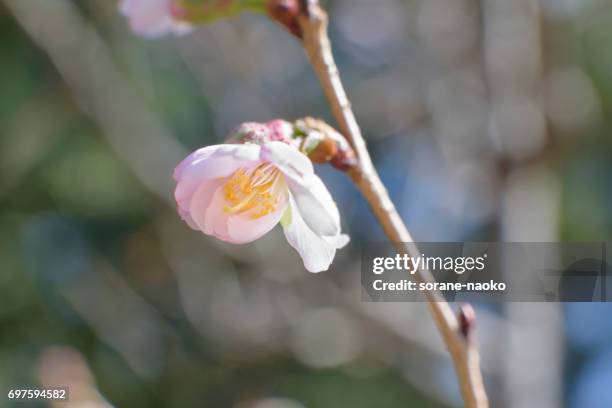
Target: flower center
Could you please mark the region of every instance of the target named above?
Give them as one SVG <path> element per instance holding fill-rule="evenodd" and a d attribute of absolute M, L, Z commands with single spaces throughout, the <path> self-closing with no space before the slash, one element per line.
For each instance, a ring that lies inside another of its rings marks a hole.
<path fill-rule="evenodd" d="M 241 168 L 234 172 L 224 186 L 223 190 L 225 199 L 227 203 L 224 207 L 224 212 L 232 214 L 240 214 L 250 211 L 250 218 L 257 219 L 277 210 L 279 199 L 279 194 L 282 189 L 283 180 L 281 172 L 274 166 L 269 163 L 263 163 L 251 169 L 247 169 Z"/>

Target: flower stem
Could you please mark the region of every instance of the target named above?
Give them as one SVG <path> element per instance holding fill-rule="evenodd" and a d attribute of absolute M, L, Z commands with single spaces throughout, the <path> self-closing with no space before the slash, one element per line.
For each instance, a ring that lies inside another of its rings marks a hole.
<path fill-rule="evenodd" d="M 357 164 L 348 170 L 348 174 L 366 199 L 387 236 L 399 252 L 416 256 L 420 253 L 409 232 L 397 211 L 375 169 L 340 78 L 333 56 L 327 30 L 328 18 L 326 12 L 319 6 L 317 1 L 301 0 L 298 22 L 300 29 L 303 46 L 314 70 L 319 79 L 334 116 L 338 122 L 340 131 L 353 148 L 357 159 Z M 489 406 L 480 369 L 479 355 L 473 334 L 474 322 L 473 311 L 465 306 L 459 310 L 459 320 L 439 291 L 427 291 L 426 296 L 432 316 L 452 358 L 458 378 L 465 406 L 469 408 L 485 408 Z M 421 268 L 416 273 L 417 279 L 422 282 L 434 282 L 434 278 L 427 269 Z"/>

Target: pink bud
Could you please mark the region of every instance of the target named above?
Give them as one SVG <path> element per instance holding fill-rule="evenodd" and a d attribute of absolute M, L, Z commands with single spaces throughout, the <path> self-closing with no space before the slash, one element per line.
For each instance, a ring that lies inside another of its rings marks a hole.
<path fill-rule="evenodd" d="M 170 33 L 179 35 L 189 33 L 192 29 L 191 25 L 176 18 L 173 14 L 173 0 L 120 0 L 119 7 L 120 12 L 128 18 L 131 29 L 136 33 L 145 37 L 152 38 L 161 36 Z"/>
<path fill-rule="evenodd" d="M 295 147 L 299 147 L 301 141 L 295 137 L 295 133 L 294 126 L 290 123 L 281 119 L 277 119 L 266 123 L 250 122 L 245 122 L 233 130 L 230 134 L 230 140 L 240 143 L 253 143 L 262 145 L 267 142 L 273 141 L 277 141 L 285 143 Z"/>

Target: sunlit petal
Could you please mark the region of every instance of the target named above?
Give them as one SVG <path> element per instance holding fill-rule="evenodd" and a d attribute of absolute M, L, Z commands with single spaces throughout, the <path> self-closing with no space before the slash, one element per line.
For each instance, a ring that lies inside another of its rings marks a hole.
<path fill-rule="evenodd" d="M 305 268 L 309 271 L 315 273 L 327 270 L 335 257 L 336 250 L 347 244 L 349 240 L 348 236 L 341 234 L 335 236 L 329 237 L 320 236 L 311 230 L 302 217 L 292 197 L 290 199 L 290 205 L 283 219 L 283 228 L 287 240 L 293 248 L 297 250 L 303 261 Z"/>

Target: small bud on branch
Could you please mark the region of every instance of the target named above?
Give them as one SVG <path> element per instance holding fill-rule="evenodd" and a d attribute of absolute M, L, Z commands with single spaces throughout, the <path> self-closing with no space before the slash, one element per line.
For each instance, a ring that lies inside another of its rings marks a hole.
<path fill-rule="evenodd" d="M 287 28 L 290 33 L 299 38 L 302 36 L 301 30 L 297 18 L 298 17 L 300 8 L 297 0 L 268 0 L 266 6 L 268 14 L 272 19 Z"/>
<path fill-rule="evenodd" d="M 352 148 L 341 134 L 328 124 L 321 120 L 310 117 L 306 117 L 295 122 L 297 131 L 303 134 L 305 138 L 302 145 L 302 149 L 314 163 L 327 163 L 344 172 L 348 171 L 357 165 L 355 154 Z"/>
<path fill-rule="evenodd" d="M 473 335 L 475 327 L 476 321 L 476 316 L 475 312 L 473 308 L 470 304 L 461 304 L 458 312 L 459 328 L 460 332 L 466 341 L 471 342 L 473 341 Z"/>

